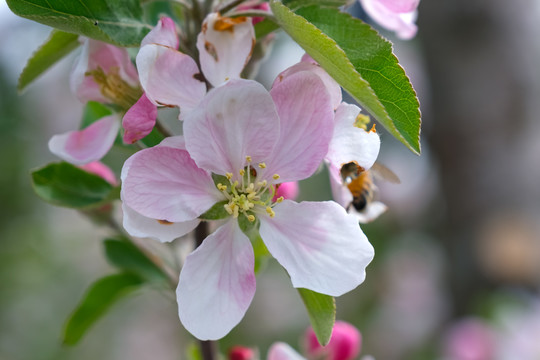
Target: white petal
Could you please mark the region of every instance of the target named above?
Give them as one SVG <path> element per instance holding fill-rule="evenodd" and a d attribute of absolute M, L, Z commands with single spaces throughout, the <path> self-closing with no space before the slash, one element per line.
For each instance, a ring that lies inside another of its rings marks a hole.
<path fill-rule="evenodd" d="M 307 289 L 333 296 L 338 296 L 352 290 L 365 280 L 365 269 L 374 256 L 374 250 L 361 230 L 355 217 L 346 213 L 345 209 L 334 202 L 308 202 L 296 203 L 292 201 L 286 200 L 274 207 L 275 217 L 260 216 L 260 234 L 269 251 L 288 272 L 294 287 Z"/>
<path fill-rule="evenodd" d="M 76 165 L 82 165 L 99 160 L 106 155 L 112 146 L 117 136 L 120 125 L 120 121 L 116 115 L 112 115 L 103 118 L 93 123 L 85 129 L 77 131 L 72 131 L 61 134 L 55 135 L 50 139 L 48 145 L 51 152 L 66 161 Z"/>
<path fill-rule="evenodd" d="M 344 165 L 353 161 L 366 170 L 372 166 L 378 155 L 380 147 L 380 139 L 378 134 L 374 131 L 367 131 L 354 126 L 355 121 L 360 111 L 358 107 L 350 104 L 342 103 L 338 108 L 335 115 L 335 123 L 334 134 L 330 143 L 328 153 L 326 157 L 330 163 L 339 168 Z"/>
<path fill-rule="evenodd" d="M 146 217 L 140 214 L 126 205 L 125 202 L 122 202 L 123 218 L 123 227 L 130 235 L 143 238 L 151 238 L 163 242 L 169 242 L 190 232 L 201 222 L 197 219 L 185 222 L 181 222 L 173 223 Z"/>
<path fill-rule="evenodd" d="M 150 44 L 156 44 L 166 46 L 177 50 L 179 44 L 179 40 L 176 31 L 176 27 L 174 21 L 168 17 L 164 17 L 159 20 L 157 25 L 145 36 L 141 42 L 140 47 Z"/>
<path fill-rule="evenodd" d="M 251 302 L 255 292 L 254 257 L 253 249 L 249 240 L 240 230 L 235 219 L 223 224 L 217 231 L 207 237 L 199 247 L 191 254 L 187 258 L 181 272 L 178 286 L 176 290 L 180 320 L 187 330 L 200 340 L 215 340 L 224 336 L 240 322 Z"/>
<path fill-rule="evenodd" d="M 333 199 L 344 208 L 348 208 L 352 201 L 353 197 L 349 189 L 344 185 L 342 177 L 341 178 L 340 168 L 333 166 L 331 163 L 328 168 L 331 188 Z"/>
<path fill-rule="evenodd" d="M 218 13 L 211 13 L 205 19 L 202 30 L 197 39 L 197 47 L 199 51 L 201 67 L 206 79 L 215 87 L 231 79 L 238 79 L 245 65 L 251 56 L 251 52 L 255 42 L 255 38 L 253 26 L 250 18 L 243 17 L 234 19 L 220 16 Z"/>
<path fill-rule="evenodd" d="M 306 360 L 301 355 L 297 353 L 294 349 L 287 344 L 282 342 L 278 342 L 273 344 L 270 348 L 268 352 L 267 360 Z"/>
<path fill-rule="evenodd" d="M 387 210 L 387 206 L 381 202 L 375 201 L 370 203 L 369 203 L 363 211 L 359 212 L 352 206 L 349 210 L 351 214 L 355 215 L 360 223 L 368 223 L 373 221 L 381 215 Z"/>

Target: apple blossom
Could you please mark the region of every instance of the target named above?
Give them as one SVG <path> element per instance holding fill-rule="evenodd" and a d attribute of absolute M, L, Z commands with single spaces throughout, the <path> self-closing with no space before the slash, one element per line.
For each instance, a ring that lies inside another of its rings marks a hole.
<path fill-rule="evenodd" d="M 188 113 L 184 122 L 184 139 L 172 139 L 159 146 L 140 151 L 127 160 L 122 173 L 123 184 L 121 196 L 126 207 L 138 215 L 164 227 L 195 222 L 213 206 L 222 207 L 225 222 L 188 257 L 181 272 L 177 292 L 179 317 L 186 329 L 200 339 L 216 339 L 225 335 L 241 320 L 255 293 L 254 256 L 249 239 L 243 231 L 258 231 L 269 251 L 288 272 L 293 285 L 336 297 L 357 287 L 365 279 L 365 268 L 373 258 L 373 249 L 358 225 L 356 219 L 335 202 L 297 202 L 280 198 L 272 202 L 276 184 L 283 182 L 298 181 L 313 174 L 327 153 L 334 126 L 331 99 L 319 77 L 306 70 L 292 75 L 275 85 L 269 93 L 258 83 L 250 80 L 231 80 L 209 92 L 196 109 Z M 158 237 L 141 223 L 133 223 L 139 232 Z M 175 235 L 180 236 L 185 229 Z"/>
<path fill-rule="evenodd" d="M 420 0 L 359 0 L 367 14 L 380 25 L 388 30 L 395 31 L 397 36 L 402 39 L 407 40 L 412 38 L 416 35 L 417 27 L 415 23 L 417 14 L 417 8 Z"/>
<path fill-rule="evenodd" d="M 336 321 L 332 331 L 332 334 L 329 343 L 325 346 L 321 346 L 318 341 L 313 328 L 309 327 L 304 336 L 304 347 L 307 358 L 315 360 L 317 359 L 324 360 L 354 360 L 360 352 L 362 340 L 360 332 L 352 325 L 343 321 Z"/>

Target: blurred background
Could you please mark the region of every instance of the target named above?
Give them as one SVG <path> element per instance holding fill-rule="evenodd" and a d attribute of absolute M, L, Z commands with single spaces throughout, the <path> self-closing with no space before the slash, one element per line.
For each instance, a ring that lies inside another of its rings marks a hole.
<path fill-rule="evenodd" d="M 540 109 L 540 1 L 466 0 L 422 1 L 419 8 L 418 35 L 413 41 L 403 42 L 381 30 L 382 34 L 395 41 L 395 51 L 412 81 L 422 103 L 422 157 L 415 156 L 377 126 L 383 140 L 380 160 L 400 177 L 401 185 L 378 182 L 380 199 L 390 207 L 387 213 L 363 228 L 376 250 L 375 261 L 369 266 L 367 279 L 359 288 L 337 300 L 337 318 L 353 323 L 364 334 L 362 353 L 374 355 L 377 360 L 411 359 L 476 360 L 504 359 L 519 360 L 540 360 L 540 122 L 538 116 Z M 78 127 L 83 107 L 70 91 L 68 78 L 76 53 L 58 63 L 21 95 L 16 93 L 17 78 L 32 52 L 47 38 L 50 29 L 11 14 L 4 0 L 0 2 L 0 204 L 0 360 L 96 359 L 183 359 L 186 346 L 193 341 L 177 319 L 174 297 L 147 287 L 117 304 L 76 347 L 61 346 L 61 334 L 64 321 L 92 282 L 113 271 L 103 256 L 102 240 L 108 235 L 106 229 L 98 230 L 83 216 L 74 211 L 50 206 L 37 199 L 30 186 L 29 170 L 57 160 L 46 148 L 49 137 Z M 270 344 L 282 340 L 301 350 L 300 338 L 309 322 L 302 303 L 284 271 L 272 261 L 258 277 L 257 294 L 245 318 L 219 345 L 224 352 L 234 344 L 259 347 L 263 360 Z M 277 73 L 299 60 L 303 52 L 279 35 L 270 63 L 276 64 L 261 74 L 261 80 L 269 85 Z M 327 175 L 324 171 L 301 184 L 300 199 L 319 200 L 331 198 Z"/>

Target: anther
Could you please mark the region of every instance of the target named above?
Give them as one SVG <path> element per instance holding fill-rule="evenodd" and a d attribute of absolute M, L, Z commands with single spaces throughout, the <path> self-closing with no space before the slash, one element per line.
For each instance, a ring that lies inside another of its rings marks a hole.
<path fill-rule="evenodd" d="M 263 182 L 259 182 L 256 184 L 260 187 L 266 187 L 267 185 L 267 181 L 265 180 L 261 181 Z"/>
<path fill-rule="evenodd" d="M 247 215 L 247 217 L 248 221 L 253 222 L 255 221 L 255 216 L 250 214 L 251 215 Z"/>
<path fill-rule="evenodd" d="M 217 186 L 218 189 L 223 192 L 227 190 L 227 186 L 220 183 L 218 183 Z"/>
<path fill-rule="evenodd" d="M 233 175 L 232 173 L 226 173 L 225 175 L 228 180 L 231 180 Z"/>
<path fill-rule="evenodd" d="M 274 180 L 277 180 L 281 177 L 277 174 L 274 174 L 273 177 Z"/>
<path fill-rule="evenodd" d="M 262 162 L 258 164 L 259 168 L 263 169 L 266 168 L 266 164 L 263 162 Z"/>
<path fill-rule="evenodd" d="M 281 203 L 284 199 L 283 195 L 282 197 L 281 195 L 280 197 L 276 199 L 277 204 L 278 203 Z"/>
<path fill-rule="evenodd" d="M 245 174 L 245 170 L 244 169 L 240 169 L 239 172 L 240 176 L 244 176 Z"/>
<path fill-rule="evenodd" d="M 268 213 L 271 218 L 273 218 L 275 215 L 275 211 L 274 213 L 273 209 L 269 206 L 266 207 L 266 212 Z"/>
<path fill-rule="evenodd" d="M 246 162 L 251 163 L 252 159 L 252 157 L 248 155 L 248 156 L 245 157 L 246 161 Z"/>

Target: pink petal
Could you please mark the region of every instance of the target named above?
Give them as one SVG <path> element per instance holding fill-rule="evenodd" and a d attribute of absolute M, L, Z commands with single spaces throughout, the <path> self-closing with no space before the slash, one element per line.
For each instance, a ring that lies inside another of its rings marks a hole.
<path fill-rule="evenodd" d="M 141 48 L 137 56 L 136 61 L 139 72 L 141 84 L 149 100 L 157 105 L 176 106 L 180 107 L 182 111 L 188 111 L 196 107 L 207 91 L 205 83 L 198 79 L 199 70 L 194 60 L 190 57 L 171 48 L 159 45 L 149 44 Z"/>
<path fill-rule="evenodd" d="M 296 203 L 289 200 L 285 200 L 274 207 L 275 217 L 260 216 L 260 234 L 269 251 L 288 272 L 294 287 L 308 289 L 333 296 L 339 296 L 357 287 L 365 278 L 365 269 L 372 259 L 374 254 L 373 248 L 361 230 L 355 217 L 347 214 L 344 208 L 334 202 L 308 202 Z"/>
<path fill-rule="evenodd" d="M 190 113 L 184 121 L 184 133 L 186 141 L 186 147 L 198 166 L 214 173 L 223 174 L 230 172 L 235 174 L 246 165 L 246 155 L 251 156 L 254 164 L 266 160 L 273 149 L 279 133 L 279 121 L 273 101 L 269 94 L 262 85 L 254 81 L 238 79 L 232 80 L 225 84 L 210 91 L 198 108 Z"/>
<path fill-rule="evenodd" d="M 150 44 L 156 44 L 166 46 L 177 50 L 179 44 L 179 40 L 176 31 L 176 27 L 174 22 L 171 18 L 167 17 L 162 17 L 158 22 L 158 23 L 143 39 L 141 43 L 140 47 Z"/>
<path fill-rule="evenodd" d="M 92 76 L 86 76 L 87 72 L 101 68 L 106 75 L 117 70 L 119 76 L 125 81 L 132 86 L 138 86 L 138 76 L 135 68 L 126 49 L 116 47 L 106 43 L 90 39 L 84 39 L 82 50 L 81 54 L 75 64 L 70 77 L 70 84 L 72 92 L 83 102 L 94 101 L 108 103 L 111 101 L 101 94 L 100 87 L 94 80 Z"/>
<path fill-rule="evenodd" d="M 286 182 L 295 181 L 307 178 L 315 172 L 328 150 L 328 145 L 332 136 L 333 128 L 333 118 L 334 114 L 328 93 L 323 83 L 318 76 L 308 71 L 302 71 L 287 77 L 273 87 L 270 93 L 276 105 L 280 119 L 280 136 L 273 153 L 268 161 L 266 174 L 272 175 L 277 173 L 280 177 L 279 182 Z"/>
<path fill-rule="evenodd" d="M 268 352 L 267 360 L 304 360 L 306 359 L 299 354 L 291 347 L 287 344 L 282 342 L 278 342 L 273 344 L 270 348 Z"/>
<path fill-rule="evenodd" d="M 222 225 L 217 231 L 207 237 L 199 247 L 187 257 L 181 272 L 178 286 L 176 292 L 180 319 L 185 328 L 197 338 L 203 340 L 215 340 L 224 336 L 240 322 L 251 302 L 255 292 L 256 284 L 254 272 L 254 256 L 253 249 L 249 240 L 239 228 L 235 220 L 231 220 Z"/>
<path fill-rule="evenodd" d="M 123 219 L 123 228 L 132 236 L 144 238 L 151 238 L 163 242 L 170 242 L 192 231 L 199 224 L 200 220 L 196 219 L 185 222 L 178 222 L 174 223 L 155 219 L 144 216 L 127 206 L 125 202 L 122 203 Z"/>
<path fill-rule="evenodd" d="M 416 16 L 416 10 L 409 12 L 396 12 L 393 8 L 389 8 L 379 0 L 359 0 L 368 15 L 375 21 L 383 27 L 389 30 L 394 31 L 399 38 L 406 40 L 411 39 L 416 35 L 417 27 L 415 24 Z"/>
<path fill-rule="evenodd" d="M 50 139 L 48 145 L 51 152 L 66 161 L 76 165 L 82 165 L 99 160 L 106 155 L 112 146 L 118 133 L 120 123 L 116 115 L 112 115 L 103 118 L 95 122 L 83 130 L 77 131 L 71 131 L 63 134 L 55 135 Z"/>
<path fill-rule="evenodd" d="M 184 222 L 193 220 L 202 214 L 217 202 L 224 199 L 222 194 L 217 190 L 209 173 L 204 170 L 199 169 L 186 151 L 166 146 L 158 146 L 139 151 L 127 160 L 122 171 L 123 182 L 122 191 L 122 198 L 129 207 L 146 217 L 174 222 Z"/>
<path fill-rule="evenodd" d="M 153 103 L 149 101 L 144 93 L 139 100 L 126 112 L 122 121 L 122 125 L 124 129 L 123 141 L 127 144 L 132 144 L 150 134 L 155 124 L 157 116 L 157 107 Z"/>
<path fill-rule="evenodd" d="M 118 182 L 114 173 L 108 166 L 99 161 L 95 161 L 81 166 L 79 167 L 88 172 L 99 176 L 114 186 L 118 186 Z"/>
<path fill-rule="evenodd" d="M 174 136 L 168 137 L 162 140 L 157 146 L 165 146 L 179 149 L 184 150 L 186 150 L 185 144 L 185 140 L 183 136 L 179 135 L 180 136 Z"/>
<path fill-rule="evenodd" d="M 211 13 L 204 19 L 202 30 L 197 39 L 197 47 L 199 51 L 200 57 L 201 68 L 206 78 L 213 86 L 217 86 L 230 79 L 238 79 L 245 65 L 251 56 L 252 49 L 255 43 L 255 38 L 253 26 L 249 18 L 244 17 L 234 18 L 221 17 L 218 13 Z"/>
<path fill-rule="evenodd" d="M 418 7 L 420 0 L 377 0 L 382 4 L 390 11 L 397 13 L 405 13 L 414 11 Z"/>
<path fill-rule="evenodd" d="M 320 77 L 331 97 L 332 104 L 334 111 L 342 103 L 342 93 L 340 85 L 323 69 L 316 63 L 310 61 L 313 61 L 309 55 L 305 54 L 302 61 L 290 67 L 277 76 L 272 87 L 274 87 L 281 82 L 287 77 L 302 71 L 310 71 Z"/>
<path fill-rule="evenodd" d="M 361 109 L 354 105 L 342 103 L 337 110 L 335 116 L 335 126 L 333 135 L 326 158 L 330 163 L 340 168 L 344 165 L 353 161 L 366 170 L 372 166 L 378 155 L 380 147 L 380 142 L 379 135 L 374 131 L 369 131 L 353 126 Z"/>

